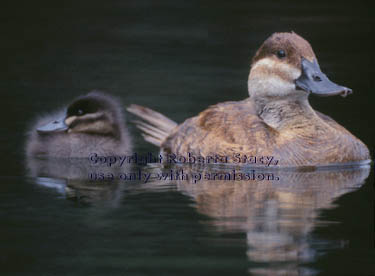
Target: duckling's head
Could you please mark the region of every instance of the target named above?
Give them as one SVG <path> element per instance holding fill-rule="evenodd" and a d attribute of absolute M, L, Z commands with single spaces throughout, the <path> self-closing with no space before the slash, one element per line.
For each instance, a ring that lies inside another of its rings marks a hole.
<path fill-rule="evenodd" d="M 308 94 L 313 93 L 322 96 L 340 95 L 345 96 L 352 92 L 351 89 L 338 85 L 330 81 L 325 74 L 321 71 L 316 57 L 310 44 L 300 36 L 293 32 L 289 33 L 275 33 L 266 40 L 259 49 L 254 56 L 248 81 L 248 88 L 250 97 L 255 100 L 271 100 L 286 99 L 290 100 L 307 99 Z"/>
<path fill-rule="evenodd" d="M 111 136 L 115 138 L 120 138 L 121 132 L 121 126 L 123 125 L 121 109 L 113 98 L 98 91 L 94 91 L 84 96 L 82 96 L 73 101 L 67 108 L 63 117 L 55 118 L 50 122 L 37 128 L 37 132 L 42 135 L 64 132 L 68 134 L 79 133 L 93 135 Z"/>

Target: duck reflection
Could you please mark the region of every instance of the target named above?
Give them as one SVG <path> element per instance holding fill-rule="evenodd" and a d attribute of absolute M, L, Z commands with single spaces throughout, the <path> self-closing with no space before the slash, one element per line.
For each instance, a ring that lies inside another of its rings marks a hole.
<path fill-rule="evenodd" d="M 247 246 L 247 256 L 252 263 L 258 263 L 258 267 L 250 269 L 251 275 L 310 275 L 316 272 L 299 266 L 314 259 L 315 253 L 309 242 L 309 234 L 315 225 L 322 222 L 318 219 L 318 209 L 334 207 L 334 200 L 342 195 L 360 187 L 369 174 L 369 166 L 367 166 L 358 168 L 349 168 L 337 170 L 324 170 L 309 172 L 285 171 L 278 170 L 264 172 L 257 170 L 258 174 L 273 174 L 274 178 L 261 180 L 240 181 L 226 180 L 204 180 L 194 183 L 194 181 L 177 181 L 178 190 L 194 199 L 198 212 L 214 218 L 212 222 L 219 231 L 230 232 L 246 232 Z M 228 170 L 212 169 L 191 169 L 184 168 L 185 172 L 205 175 L 214 171 L 219 174 L 225 174 Z"/>

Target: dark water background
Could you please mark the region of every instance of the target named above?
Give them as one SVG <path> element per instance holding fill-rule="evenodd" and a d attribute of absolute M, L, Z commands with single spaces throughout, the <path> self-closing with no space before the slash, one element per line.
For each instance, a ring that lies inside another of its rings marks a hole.
<path fill-rule="evenodd" d="M 373 167 L 366 181 L 359 181 L 366 172 L 352 179 L 343 188 L 327 189 L 328 199 L 324 197 L 324 178 L 316 177 L 308 198 L 302 197 L 308 207 L 302 203 L 274 208 L 271 201 L 260 191 L 267 206 L 251 205 L 258 200 L 235 200 L 241 193 L 229 186 L 233 195 L 232 207 L 209 204 L 198 195 L 219 199 L 202 188 L 186 187 L 174 182 L 145 186 L 135 182 L 111 188 L 94 203 L 85 203 L 78 194 L 86 189 L 67 190 L 65 180 L 45 180 L 27 176 L 23 150 L 25 130 L 36 115 L 50 111 L 93 89 L 101 89 L 119 97 L 125 106 L 131 103 L 141 104 L 160 111 L 179 122 L 218 102 L 244 99 L 247 95 L 247 80 L 251 58 L 264 39 L 276 31 L 294 31 L 311 42 L 323 71 L 334 81 L 353 89 L 354 94 L 348 97 L 310 98 L 312 106 L 335 119 L 368 145 L 374 157 L 373 113 L 374 109 L 374 12 L 369 2 L 313 1 L 92 1 L 31 1 L 3 2 L 1 7 L 0 70 L 1 107 L 0 112 L 1 135 L 0 208 L 0 275 L 246 275 L 309 275 L 319 273 L 323 275 L 375 275 Z M 277 251 L 273 246 L 267 248 L 271 241 L 288 240 L 282 249 L 295 257 L 280 259 L 277 254 L 267 255 L 265 251 Z M 133 126 L 129 124 L 138 152 L 157 152 L 156 148 L 145 143 Z M 288 225 L 306 225 L 306 229 L 282 227 Z M 55 182 L 57 189 L 37 184 Z M 274 233 L 292 234 L 284 239 Z M 250 211 L 241 213 L 243 209 L 259 211 L 255 216 Z M 276 226 L 268 226 L 269 221 L 278 221 Z M 297 209 L 306 210 L 306 214 L 295 213 Z M 347 175 L 336 178 L 345 182 Z M 287 191 L 298 199 L 298 193 Z M 280 195 L 279 188 L 271 185 Z M 331 185 L 340 185 L 332 180 Z M 223 213 L 214 213 L 221 208 Z"/>

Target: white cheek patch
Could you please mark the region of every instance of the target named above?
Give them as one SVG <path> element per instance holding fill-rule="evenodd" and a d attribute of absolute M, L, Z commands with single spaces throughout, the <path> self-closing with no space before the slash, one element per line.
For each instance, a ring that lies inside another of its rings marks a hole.
<path fill-rule="evenodd" d="M 267 77 L 269 75 L 278 75 L 278 72 L 282 72 L 283 75 L 287 76 L 289 80 L 293 80 L 298 78 L 301 74 L 301 70 L 296 68 L 293 66 L 289 64 L 269 58 L 264 58 L 254 63 L 256 64 L 252 67 L 251 72 L 262 72 L 262 74 L 266 74 L 267 75 L 263 77 Z"/>
<path fill-rule="evenodd" d="M 113 131 L 111 124 L 106 121 L 105 121 L 99 120 L 101 121 L 87 122 L 82 122 L 70 130 L 72 130 L 72 132 L 79 132 L 88 133 L 103 134 L 101 135 L 112 133 Z"/>
<path fill-rule="evenodd" d="M 276 76 L 271 76 L 273 77 L 263 78 L 258 77 L 254 78 L 250 78 L 248 82 L 248 89 L 250 96 L 283 96 L 297 92 L 296 91 L 294 82 L 289 82 L 282 79 Z"/>
<path fill-rule="evenodd" d="M 276 61 L 269 58 L 264 58 L 255 63 L 251 70 L 249 77 L 248 84 L 248 90 L 251 97 L 268 96 L 284 96 L 296 93 L 295 85 L 294 80 L 298 78 L 301 74 L 301 70 L 299 70 L 292 65 L 281 62 Z"/>

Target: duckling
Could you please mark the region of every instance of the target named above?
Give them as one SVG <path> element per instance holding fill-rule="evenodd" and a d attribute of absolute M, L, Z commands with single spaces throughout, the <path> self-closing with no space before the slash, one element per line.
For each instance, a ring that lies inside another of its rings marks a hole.
<path fill-rule="evenodd" d="M 291 33 L 275 33 L 265 40 L 253 58 L 248 81 L 249 98 L 241 101 L 234 101 L 221 103 L 211 106 L 194 117 L 188 119 L 179 125 L 162 115 L 147 108 L 135 105 L 131 105 L 127 110 L 146 121 L 137 123 L 139 128 L 143 131 L 145 140 L 161 148 L 161 152 L 180 154 L 190 153 L 202 156 L 222 155 L 230 157 L 239 153 L 248 156 L 271 156 L 279 160 L 278 166 L 288 166 L 292 167 L 307 166 L 318 166 L 351 163 L 368 163 L 370 158 L 368 149 L 363 143 L 331 118 L 313 109 L 309 104 L 308 97 L 311 93 L 322 96 L 345 95 L 352 93 L 352 89 L 332 83 L 320 69 L 317 59 L 309 42 L 293 32 Z"/>
<path fill-rule="evenodd" d="M 88 158 L 90 154 L 95 153 L 102 156 L 115 155 L 128 153 L 131 151 L 132 145 L 128 131 L 124 124 L 125 122 L 123 114 L 119 104 L 115 98 L 98 91 L 93 91 L 86 95 L 77 98 L 65 108 L 53 114 L 39 118 L 36 123 L 29 132 L 26 144 L 26 155 L 30 156 L 66 158 Z"/>

